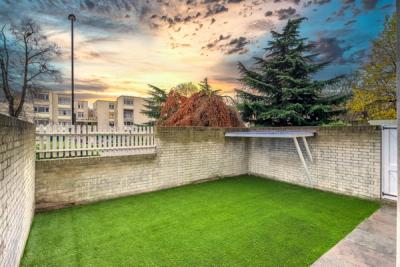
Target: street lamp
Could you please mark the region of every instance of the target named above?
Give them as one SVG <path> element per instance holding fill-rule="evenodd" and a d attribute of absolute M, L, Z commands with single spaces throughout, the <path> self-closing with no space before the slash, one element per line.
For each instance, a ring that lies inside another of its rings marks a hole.
<path fill-rule="evenodd" d="M 72 125 L 75 125 L 76 121 L 74 109 L 74 22 L 76 19 L 75 15 L 74 14 L 70 14 L 67 19 L 71 21 L 71 97 L 72 121 Z"/>

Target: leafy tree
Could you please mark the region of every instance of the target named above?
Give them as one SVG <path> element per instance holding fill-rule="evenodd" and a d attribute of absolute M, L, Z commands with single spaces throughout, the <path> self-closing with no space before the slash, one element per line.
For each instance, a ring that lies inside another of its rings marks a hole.
<path fill-rule="evenodd" d="M 348 103 L 348 107 L 354 115 L 355 114 L 358 120 L 381 119 L 392 119 L 396 118 L 396 29 L 397 25 L 395 14 L 390 19 L 386 18 L 384 29 L 380 36 L 373 42 L 372 51 L 368 61 L 363 67 L 361 71 L 361 82 L 353 85 L 353 99 Z"/>
<path fill-rule="evenodd" d="M 245 87 L 243 90 L 237 90 L 240 101 L 238 107 L 245 121 L 252 121 L 259 125 L 283 126 L 290 125 L 317 125 L 331 122 L 333 116 L 343 111 L 335 109 L 334 105 L 341 103 L 347 98 L 344 94 L 335 94 L 331 95 L 323 94 L 323 88 L 338 81 L 340 77 L 336 77 L 325 81 L 313 79 L 313 75 L 326 66 L 328 62 L 318 63 L 318 53 L 313 53 L 315 46 L 306 39 L 299 36 L 299 26 L 306 18 L 300 18 L 289 21 L 281 33 L 271 31 L 272 39 L 268 44 L 264 58 L 255 57 L 256 62 L 254 70 L 247 69 L 243 64 L 239 62 L 239 69 L 242 75 L 240 80 Z"/>
<path fill-rule="evenodd" d="M 170 91 L 167 99 L 161 110 L 161 116 L 158 125 L 169 126 L 193 126 L 216 127 L 243 127 L 240 117 L 236 109 L 227 105 L 224 100 L 223 96 L 219 95 L 219 90 L 212 89 L 206 77 L 199 85 L 200 91 L 194 93 L 189 97 L 181 96 L 178 91 L 172 90 Z"/>
<path fill-rule="evenodd" d="M 152 85 L 149 85 L 150 89 L 148 93 L 151 97 L 145 99 L 146 104 L 144 105 L 145 109 L 141 111 L 141 113 L 146 115 L 150 118 L 154 119 L 155 120 L 149 123 L 154 125 L 154 121 L 156 121 L 160 118 L 161 110 L 161 109 L 167 98 L 167 94 L 165 90 Z"/>
<path fill-rule="evenodd" d="M 150 89 L 147 93 L 152 97 L 145 99 L 146 104 L 144 105 L 145 109 L 140 112 L 155 120 L 149 123 L 151 124 L 155 124 L 155 122 L 159 120 L 161 116 L 161 111 L 163 107 L 164 107 L 169 97 L 171 103 L 169 103 L 166 110 L 179 103 L 182 98 L 188 98 L 197 93 L 201 92 L 207 95 L 217 95 L 220 90 L 213 90 L 209 84 L 207 78 L 200 82 L 198 87 L 191 82 L 187 83 L 183 83 L 176 86 L 171 89 L 168 94 L 166 90 L 157 87 L 149 84 Z M 175 98 L 180 100 L 173 101 Z M 176 110 L 179 107 L 174 107 Z"/>
<path fill-rule="evenodd" d="M 204 78 L 204 80 L 199 83 L 200 92 L 204 93 L 203 94 L 211 96 L 212 95 L 218 95 L 220 92 L 221 91 L 217 89 L 217 90 L 212 89 L 211 85 L 208 82 L 208 78 Z"/>
<path fill-rule="evenodd" d="M 173 89 L 181 95 L 186 97 L 190 97 L 193 94 L 199 91 L 199 89 L 196 85 L 191 82 L 187 82 L 189 83 L 182 83 L 174 87 Z"/>
<path fill-rule="evenodd" d="M 0 87 L 4 92 L 8 105 L 9 115 L 17 117 L 22 113 L 27 91 L 34 88 L 37 81 L 50 78 L 52 79 L 60 77 L 59 72 L 52 67 L 50 63 L 51 59 L 60 55 L 59 49 L 55 43 L 49 42 L 46 36 L 42 34 L 41 28 L 31 19 L 23 19 L 20 24 L 3 25 L 0 29 L 0 68 L 1 74 Z"/>

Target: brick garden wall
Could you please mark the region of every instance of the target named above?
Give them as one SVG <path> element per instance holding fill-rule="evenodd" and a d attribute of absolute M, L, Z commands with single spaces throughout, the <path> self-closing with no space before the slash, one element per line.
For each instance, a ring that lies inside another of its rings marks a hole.
<path fill-rule="evenodd" d="M 32 219 L 34 212 L 34 193 L 35 157 L 34 147 L 35 131 L 33 124 L 25 122 L 0 114 L 0 266 L 9 267 L 18 266 L 22 255 L 29 232 Z"/>
<path fill-rule="evenodd" d="M 0 114 L 0 266 L 18 266 L 28 235 L 34 211 L 36 194 L 36 204 L 39 209 L 53 208 L 157 190 L 224 176 L 231 176 L 249 173 L 306 186 L 308 185 L 304 170 L 299 159 L 292 140 L 288 139 L 266 139 L 224 138 L 227 129 L 203 128 L 158 128 L 157 133 L 157 153 L 153 155 L 52 160 L 37 161 L 35 174 L 35 154 L 34 150 L 35 134 L 34 125 Z M 368 198 L 380 198 L 381 186 L 381 129 L 375 126 L 363 127 L 318 127 L 316 136 L 308 139 L 314 162 L 308 162 L 315 188 Z"/>
<path fill-rule="evenodd" d="M 146 155 L 115 157 L 89 158 L 53 160 L 42 160 L 36 162 L 36 204 L 38 209 L 56 208 L 62 206 L 88 202 L 168 188 L 212 178 L 243 174 L 247 172 L 247 143 L 237 139 L 224 139 L 225 130 L 212 128 L 158 128 L 157 133 L 157 155 Z"/>
<path fill-rule="evenodd" d="M 206 179 L 250 173 L 301 185 L 308 186 L 307 179 L 294 145 L 292 139 L 266 139 L 224 138 L 225 131 L 233 129 L 197 128 L 157 128 L 157 151 L 155 155 L 51 160 L 36 161 L 36 204 L 39 209 L 53 208 L 157 190 L 200 181 Z M 368 198 L 380 198 L 380 164 L 381 130 L 374 125 L 364 127 L 318 127 L 316 137 L 308 138 L 311 151 L 314 158 L 314 163 L 308 162 L 315 187 L 320 189 Z M 304 149 L 301 140 L 300 145 Z"/>
<path fill-rule="evenodd" d="M 313 158 L 313 164 L 309 161 L 302 142 L 299 142 L 310 170 L 314 187 L 324 190 L 367 198 L 380 198 L 381 188 L 381 129 L 376 126 L 364 126 L 354 127 L 324 127 L 312 128 L 317 130 L 317 135 L 307 139 Z M 304 186 L 309 186 L 305 172 L 294 145 L 293 140 L 289 139 L 252 139 L 249 144 L 249 173 L 263 176 Z"/>

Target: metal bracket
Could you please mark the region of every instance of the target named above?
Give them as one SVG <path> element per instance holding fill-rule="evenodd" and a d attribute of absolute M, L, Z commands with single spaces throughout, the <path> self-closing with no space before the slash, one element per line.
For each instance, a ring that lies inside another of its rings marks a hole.
<path fill-rule="evenodd" d="M 308 167 L 305 160 L 299 144 L 297 138 L 298 137 L 293 137 L 293 140 L 295 144 L 298 154 L 306 172 L 308 181 L 310 186 L 312 186 L 312 182 L 311 175 L 309 171 Z M 302 137 L 304 145 L 306 149 L 306 151 L 311 162 L 313 162 L 313 159 L 307 142 L 305 137 Z"/>

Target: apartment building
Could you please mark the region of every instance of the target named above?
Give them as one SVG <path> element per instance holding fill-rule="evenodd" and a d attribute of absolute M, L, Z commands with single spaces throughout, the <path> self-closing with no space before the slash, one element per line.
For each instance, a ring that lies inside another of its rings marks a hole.
<path fill-rule="evenodd" d="M 140 112 L 144 109 L 145 101 L 143 97 L 121 96 L 114 101 L 104 100 L 98 100 L 94 102 L 93 109 L 89 109 L 88 101 L 79 100 L 74 103 L 74 111 L 76 115 L 76 123 L 83 125 L 97 125 L 100 130 L 106 130 L 110 127 L 116 127 L 120 128 L 131 125 L 139 125 L 148 123 L 151 119 Z M 33 122 L 37 125 L 60 124 L 66 126 L 73 124 L 72 123 L 71 95 L 67 93 L 45 89 L 36 89 L 31 98 L 28 98 L 25 103 L 23 113 L 21 117 Z M 7 114 L 9 109 L 6 102 L 2 96 L 0 103 L 0 112 Z"/>
<path fill-rule="evenodd" d="M 76 102 L 75 101 L 74 110 L 74 111 L 76 115 L 76 120 L 77 124 L 88 125 L 97 125 L 97 122 L 94 115 L 93 111 L 89 108 L 88 101 L 84 101 L 80 100 Z"/>
<path fill-rule="evenodd" d="M 65 126 L 71 125 L 72 123 L 72 117 L 71 100 L 71 96 L 70 94 L 60 93 L 51 92 L 52 96 L 52 123 L 59 124 Z"/>
<path fill-rule="evenodd" d="M 144 98 L 139 97 L 125 96 L 121 96 L 117 98 L 116 105 L 116 125 L 120 128 L 125 126 L 134 125 L 138 125 L 147 123 L 151 120 L 147 116 L 141 113 L 144 108 L 145 103 Z"/>
<path fill-rule="evenodd" d="M 93 109 L 94 117 L 97 122 L 98 129 L 101 131 L 105 131 L 106 130 L 110 127 L 114 127 L 116 125 L 115 120 L 115 112 L 116 102 L 114 101 L 100 100 L 96 100 L 93 105 Z"/>
<path fill-rule="evenodd" d="M 112 127 L 123 128 L 124 126 L 137 125 L 148 123 L 151 120 L 147 116 L 141 113 L 144 108 L 145 103 L 144 98 L 139 97 L 125 96 L 119 96 L 116 101 L 97 100 L 93 106 L 94 115 L 97 121 L 98 128 L 107 131 L 108 127 Z"/>
<path fill-rule="evenodd" d="M 116 103 L 116 124 L 118 128 L 120 128 L 126 126 L 134 125 L 134 97 L 126 96 L 121 96 L 117 98 Z"/>
<path fill-rule="evenodd" d="M 32 99 L 34 114 L 34 120 L 35 124 L 40 125 L 46 125 L 52 122 L 53 112 L 52 107 L 53 99 L 52 101 L 53 94 L 48 90 L 40 89 L 42 90 L 37 90 L 33 95 L 33 101 Z"/>
<path fill-rule="evenodd" d="M 64 93 L 45 89 L 37 90 L 34 92 L 33 100 L 34 122 L 38 125 L 56 124 L 60 124 L 65 126 L 73 124 L 72 123 L 71 95 Z M 76 101 L 74 104 L 74 109 L 76 116 L 76 122 L 79 124 L 91 124 L 95 123 L 93 119 L 89 117 L 89 109 L 87 101 Z"/>

